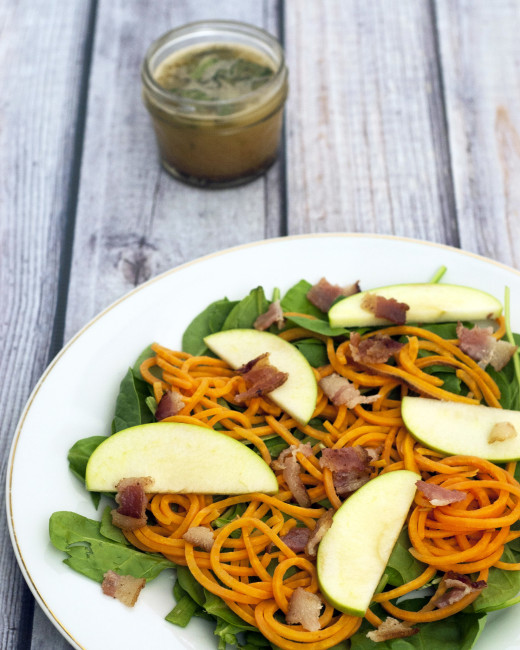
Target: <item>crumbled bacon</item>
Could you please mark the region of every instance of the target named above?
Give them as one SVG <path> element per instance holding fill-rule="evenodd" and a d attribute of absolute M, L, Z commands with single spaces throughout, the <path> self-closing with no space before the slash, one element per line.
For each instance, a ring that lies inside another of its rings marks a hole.
<path fill-rule="evenodd" d="M 279 330 L 284 326 L 284 320 L 283 311 L 281 307 L 280 300 L 274 300 L 269 306 L 268 310 L 259 316 L 254 323 L 254 328 L 262 331 L 267 329 L 276 322 Z"/>
<path fill-rule="evenodd" d="M 301 624 L 304 629 L 308 631 L 316 631 L 322 628 L 319 619 L 322 602 L 318 595 L 310 592 L 301 587 L 297 587 L 294 591 L 289 601 L 289 607 L 286 616 L 286 620 L 288 624 Z"/>
<path fill-rule="evenodd" d="M 185 406 L 180 394 L 176 391 L 167 390 L 163 394 L 158 404 L 155 413 L 156 420 L 161 420 L 176 415 Z"/>
<path fill-rule="evenodd" d="M 214 534 L 212 530 L 203 526 L 197 526 L 188 529 L 182 536 L 184 540 L 205 551 L 209 552 L 213 546 L 214 540 Z"/>
<path fill-rule="evenodd" d="M 517 349 L 517 346 L 502 340 L 498 341 L 492 336 L 493 330 L 490 326 L 485 328 L 476 326 L 471 329 L 466 328 L 459 322 L 456 329 L 457 336 L 459 340 L 459 346 L 462 351 L 484 368 L 489 364 L 497 371 L 502 370 L 509 361 Z"/>
<path fill-rule="evenodd" d="M 306 553 L 311 557 L 316 557 L 318 546 L 327 531 L 328 531 L 332 524 L 332 520 L 334 513 L 334 509 L 329 509 L 317 520 L 316 525 L 305 548 Z"/>
<path fill-rule="evenodd" d="M 497 423 L 493 427 L 488 438 L 488 443 L 491 444 L 497 442 L 501 442 L 506 440 L 515 438 L 517 436 L 517 432 L 515 428 L 512 423 L 506 421 Z"/>
<path fill-rule="evenodd" d="M 363 447 L 358 446 L 335 449 L 324 448 L 320 460 L 321 467 L 330 469 L 333 474 L 333 482 L 336 493 L 341 497 L 345 496 L 353 492 L 370 480 L 371 476 L 369 464 L 373 459 L 373 455 L 368 453 Z"/>
<path fill-rule="evenodd" d="M 294 527 L 285 535 L 280 538 L 290 549 L 296 553 L 301 553 L 305 550 L 313 531 L 305 527 Z"/>
<path fill-rule="evenodd" d="M 333 471 L 365 471 L 370 461 L 368 453 L 362 446 L 356 445 L 357 446 L 338 448 L 336 449 L 326 448 L 322 450 L 322 455 L 319 462 L 322 467 L 326 467 Z"/>
<path fill-rule="evenodd" d="M 288 373 L 282 372 L 270 364 L 268 358 L 270 353 L 264 353 L 237 369 L 237 372 L 243 376 L 248 387 L 246 391 L 240 393 L 235 396 L 235 402 L 239 404 L 254 397 L 258 397 L 270 392 L 282 385 L 288 379 Z"/>
<path fill-rule="evenodd" d="M 487 581 L 481 580 L 474 582 L 466 575 L 449 571 L 445 573 L 440 586 L 443 586 L 448 590 L 435 600 L 435 606 L 440 609 L 458 602 L 468 594 L 481 591 L 487 587 Z"/>
<path fill-rule="evenodd" d="M 386 363 L 390 357 L 398 352 L 405 345 L 387 336 L 373 337 L 362 340 L 359 332 L 351 332 L 350 339 L 350 349 L 355 362 L 366 364 Z"/>
<path fill-rule="evenodd" d="M 141 477 L 139 478 L 126 478 L 121 480 L 116 486 L 117 493 L 115 499 L 119 506 L 118 508 L 111 511 L 112 519 L 112 523 L 116 526 L 124 530 L 132 530 L 143 527 L 147 523 L 146 512 L 146 507 L 148 500 L 145 490 L 151 487 L 153 480 L 151 477 Z"/>
<path fill-rule="evenodd" d="M 337 472 L 333 473 L 333 482 L 335 491 L 339 497 L 344 497 L 351 494 L 364 485 L 371 479 L 369 472 L 361 472 L 353 471 L 351 472 Z"/>
<path fill-rule="evenodd" d="M 126 575 L 122 576 L 110 570 L 104 574 L 104 578 L 102 582 L 102 590 L 104 594 L 120 600 L 124 604 L 129 607 L 134 606 L 141 591 L 144 587 L 146 582 L 144 578 L 136 578 L 130 575 Z"/>
<path fill-rule="evenodd" d="M 338 285 L 332 285 L 323 276 L 317 284 L 313 285 L 307 293 L 307 299 L 315 306 L 323 312 L 327 312 L 338 297 L 347 297 L 360 292 L 359 280 L 351 285 L 345 287 L 341 287 Z"/>
<path fill-rule="evenodd" d="M 374 642 L 384 642 L 393 639 L 409 637 L 419 632 L 419 628 L 411 627 L 409 623 L 403 622 L 400 621 L 391 617 L 387 617 L 377 629 L 368 632 L 366 636 Z"/>
<path fill-rule="evenodd" d="M 432 506 L 443 506 L 462 501 L 466 498 L 467 493 L 456 489 L 448 489 L 435 484 L 420 480 L 416 482 L 417 489 L 422 493 Z"/>
<path fill-rule="evenodd" d="M 282 451 L 278 458 L 272 462 L 273 469 L 279 470 L 283 470 L 283 476 L 291 492 L 299 505 L 305 507 L 310 507 L 311 501 L 300 476 L 300 466 L 297 460 L 296 454 L 301 453 L 308 458 L 312 453 L 312 449 L 309 444 L 301 445 L 292 445 L 288 448 Z"/>
<path fill-rule="evenodd" d="M 399 325 L 403 325 L 406 321 L 406 313 L 409 309 L 409 307 L 406 303 L 402 303 L 393 298 L 387 298 L 373 294 L 368 293 L 364 298 L 361 304 L 362 308 L 374 314 L 378 318 L 384 319 Z"/>
<path fill-rule="evenodd" d="M 337 406 L 345 404 L 350 410 L 359 404 L 368 404 L 372 403 L 378 399 L 378 395 L 369 396 L 365 396 L 347 379 L 336 373 L 330 375 L 322 378 L 319 382 L 319 386 L 332 403 Z"/>

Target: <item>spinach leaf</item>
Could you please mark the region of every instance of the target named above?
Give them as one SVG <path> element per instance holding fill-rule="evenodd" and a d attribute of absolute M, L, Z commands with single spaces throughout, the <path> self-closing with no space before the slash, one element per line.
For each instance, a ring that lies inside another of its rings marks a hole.
<path fill-rule="evenodd" d="M 311 303 L 307 298 L 307 294 L 312 286 L 308 281 L 302 279 L 287 291 L 281 300 L 281 305 L 284 312 L 296 312 L 314 316 L 320 319 L 328 322 L 327 315 Z"/>
<path fill-rule="evenodd" d="M 204 337 L 221 330 L 224 323 L 231 310 L 238 304 L 238 301 L 229 301 L 226 297 L 212 303 L 192 320 L 184 332 L 182 339 L 182 350 L 196 356 L 208 355 L 210 352 L 204 342 Z"/>
<path fill-rule="evenodd" d="M 176 600 L 177 602 L 173 609 L 166 615 L 165 620 L 180 627 L 186 627 L 190 620 L 197 612 L 200 609 L 197 603 L 186 593 Z"/>
<path fill-rule="evenodd" d="M 121 575 L 131 575 L 137 578 L 144 578 L 148 581 L 156 577 L 162 570 L 176 566 L 163 556 L 139 551 L 125 544 L 120 543 L 106 537 L 101 532 L 101 524 L 78 514 L 66 511 L 58 511 L 51 515 L 49 523 L 49 533 L 51 542 L 57 549 L 65 552 L 68 556 L 63 562 L 78 572 L 101 583 L 104 575 L 108 570 L 113 570 Z"/>
<path fill-rule="evenodd" d="M 487 587 L 471 605 L 472 611 L 479 612 L 484 612 L 493 611 L 501 608 L 507 606 L 507 601 L 515 598 L 520 592 L 520 572 L 516 571 L 505 571 L 491 566 L 487 582 Z M 514 563 L 519 561 L 518 555 L 510 548 L 506 546 L 501 561 Z"/>
<path fill-rule="evenodd" d="M 394 547 L 387 564 L 385 571 L 390 585 L 398 587 L 418 577 L 425 569 L 425 565 L 417 560 L 410 554 L 409 549 L 411 545 L 406 526 L 401 532 Z"/>
<path fill-rule="evenodd" d="M 106 438 L 106 436 L 92 436 L 78 440 L 70 449 L 67 456 L 69 467 L 73 474 L 84 484 L 85 478 L 86 466 L 90 457 L 93 452 Z"/>
<path fill-rule="evenodd" d="M 105 436 L 91 436 L 77 441 L 69 450 L 67 458 L 71 472 L 84 484 L 85 478 L 86 466 L 90 457 L 93 452 L 106 438 Z M 97 510 L 101 496 L 99 492 L 92 492 L 89 493 L 94 506 Z"/>
<path fill-rule="evenodd" d="M 313 319 L 302 316 L 287 316 L 286 320 L 297 326 L 316 333 L 332 337 L 343 335 L 349 331 L 344 328 L 338 327 L 331 327 L 328 322 L 320 319 Z"/>
<path fill-rule="evenodd" d="M 117 432 L 130 427 L 155 421 L 154 417 L 146 403 L 146 399 L 150 396 L 150 387 L 144 380 L 136 378 L 131 367 L 123 379 L 120 385 L 120 390 L 116 402 L 115 415 L 113 421 L 113 433 Z"/>
<path fill-rule="evenodd" d="M 293 341 L 294 346 L 301 352 L 310 364 L 311 366 L 316 367 L 327 365 L 329 361 L 325 343 L 319 339 L 310 338 L 306 339 L 302 339 Z"/>
<path fill-rule="evenodd" d="M 232 506 L 222 513 L 219 517 L 212 521 L 212 526 L 215 528 L 219 528 L 223 527 L 228 524 L 236 518 L 242 516 L 245 511 L 248 505 L 244 503 L 239 503 Z M 234 531 L 237 532 L 241 531 Z"/>
<path fill-rule="evenodd" d="M 289 446 L 287 442 L 277 435 L 273 435 L 264 437 L 263 440 L 267 447 L 272 459 L 277 459 L 281 452 Z"/>
<path fill-rule="evenodd" d="M 456 328 L 458 323 L 452 322 L 447 323 L 442 323 L 424 324 L 420 324 L 421 328 L 436 334 L 444 339 L 457 339 Z M 464 325 L 467 326 L 470 324 L 465 322 Z"/>
<path fill-rule="evenodd" d="M 517 383 L 513 381 L 512 373 L 508 376 L 509 373 L 505 372 L 505 368 L 499 372 L 495 371 L 491 366 L 487 366 L 486 371 L 496 383 L 501 393 L 500 403 L 503 408 L 508 409 L 516 410 L 517 408 L 518 387 Z"/>
<path fill-rule="evenodd" d="M 205 601 L 204 589 L 195 579 L 188 568 L 184 566 L 178 566 L 176 570 L 177 574 L 177 580 L 182 588 L 199 606 L 203 606 Z"/>
<path fill-rule="evenodd" d="M 220 329 L 224 330 L 240 328 L 252 328 L 257 318 L 262 314 L 266 312 L 270 304 L 266 297 L 262 287 L 257 287 L 251 291 L 248 295 L 232 307 Z"/>
<path fill-rule="evenodd" d="M 129 544 L 124 535 L 121 529 L 113 525 L 112 520 L 111 513 L 111 509 L 108 505 L 104 510 L 102 516 L 100 527 L 100 534 L 104 537 L 113 541 L 123 544 L 127 545 Z"/>
<path fill-rule="evenodd" d="M 417 625 L 420 631 L 413 636 L 376 643 L 367 638 L 366 634 L 372 627 L 365 621 L 358 632 L 351 639 L 351 650 L 430 650 L 434 648 L 441 648 L 445 650 L 468 650 L 474 646 L 485 624 L 485 614 L 477 614 L 459 613 L 446 619 L 430 623 Z M 383 619 L 387 616 L 383 613 Z"/>
<path fill-rule="evenodd" d="M 205 589 L 204 590 L 205 598 L 204 609 L 213 616 L 224 621 L 228 624 L 236 628 L 240 631 L 258 631 L 256 627 L 249 625 L 230 609 L 221 598 Z"/>
<path fill-rule="evenodd" d="M 133 375 L 139 380 L 143 380 L 140 372 L 140 367 L 143 362 L 148 359 L 155 356 L 155 352 L 152 349 L 151 345 L 148 345 L 138 357 L 135 362 L 132 368 Z"/>

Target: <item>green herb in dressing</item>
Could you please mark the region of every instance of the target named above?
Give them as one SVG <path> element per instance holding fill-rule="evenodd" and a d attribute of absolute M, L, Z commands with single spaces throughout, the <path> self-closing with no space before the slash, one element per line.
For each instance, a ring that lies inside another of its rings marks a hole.
<path fill-rule="evenodd" d="M 274 70 L 269 64 L 269 60 L 263 57 L 261 53 L 254 49 L 233 44 L 215 45 L 213 46 L 195 47 L 175 53 L 166 59 L 158 68 L 155 74 L 156 82 L 165 89 L 179 96 L 201 101 L 222 101 L 238 99 L 266 84 L 274 76 Z"/>

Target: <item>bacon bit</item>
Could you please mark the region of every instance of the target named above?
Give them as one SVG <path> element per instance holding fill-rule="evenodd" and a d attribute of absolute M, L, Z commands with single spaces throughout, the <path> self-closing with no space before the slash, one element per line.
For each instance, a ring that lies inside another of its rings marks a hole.
<path fill-rule="evenodd" d="M 369 472 L 359 472 L 353 471 L 351 472 L 337 472 L 333 474 L 333 482 L 335 491 L 339 497 L 346 497 L 367 483 L 371 477 Z"/>
<path fill-rule="evenodd" d="M 439 506 L 443 506 L 462 501 L 466 498 L 467 493 L 454 489 L 448 489 L 434 484 L 419 480 L 416 483 L 417 488 L 434 507 Z"/>
<path fill-rule="evenodd" d="M 289 601 L 289 607 L 286 616 L 286 620 L 288 624 L 301 624 L 304 629 L 312 632 L 321 629 L 321 625 L 319 619 L 322 603 L 321 599 L 317 594 L 307 591 L 301 587 L 297 587 L 294 591 Z"/>
<path fill-rule="evenodd" d="M 365 396 L 347 379 L 336 373 L 330 375 L 322 378 L 318 382 L 321 389 L 334 405 L 338 406 L 343 404 L 352 409 L 359 404 L 369 404 L 374 402 L 378 399 L 379 395 Z"/>
<path fill-rule="evenodd" d="M 112 519 L 112 523 L 116 526 L 124 530 L 133 530 L 145 526 L 147 522 L 146 513 L 146 506 L 148 502 L 148 498 L 145 492 L 153 483 L 152 477 L 142 477 L 138 478 L 126 478 L 121 480 L 116 486 L 117 493 L 115 499 L 120 507 L 111 511 Z"/>
<path fill-rule="evenodd" d="M 101 585 L 103 593 L 119 600 L 128 607 L 133 607 L 135 604 L 141 591 L 144 587 L 146 582 L 145 578 L 136 578 L 130 575 L 126 575 L 122 576 L 110 570 L 104 574 L 104 578 Z"/>
<path fill-rule="evenodd" d="M 343 497 L 353 492 L 370 480 L 371 476 L 369 464 L 374 458 L 374 452 L 370 454 L 362 446 L 356 446 L 336 449 L 323 448 L 320 464 L 321 467 L 330 469 L 333 473 L 333 482 L 335 490 L 339 497 Z"/>
<path fill-rule="evenodd" d="M 378 318 L 384 319 L 399 325 L 405 324 L 406 320 L 406 313 L 410 307 L 405 303 L 401 303 L 393 298 L 387 298 L 373 294 L 368 293 L 364 298 L 361 304 L 361 308 L 374 314 Z"/>
<path fill-rule="evenodd" d="M 243 376 L 249 388 L 244 392 L 240 393 L 235 396 L 235 401 L 238 405 L 251 398 L 261 396 L 272 391 L 282 385 L 288 379 L 288 373 L 282 372 L 270 364 L 268 358 L 270 353 L 265 353 L 251 360 L 236 370 Z"/>
<path fill-rule="evenodd" d="M 515 438 L 517 436 L 517 432 L 515 428 L 512 423 L 506 421 L 497 423 L 493 427 L 488 438 L 488 443 L 491 444 L 497 442 L 501 442 L 506 440 Z"/>
<path fill-rule="evenodd" d="M 296 553 L 301 553 L 305 550 L 313 531 L 305 527 L 294 527 L 285 535 L 280 538 L 290 549 Z"/>
<path fill-rule="evenodd" d="M 471 330 L 465 327 L 459 322 L 456 329 L 460 349 L 478 363 L 483 369 L 489 364 L 497 371 L 502 370 L 512 357 L 518 346 L 512 344 L 506 341 L 498 341 L 492 336 L 493 330 L 491 327 L 484 328 L 476 326 Z"/>
<path fill-rule="evenodd" d="M 259 316 L 255 321 L 253 327 L 258 330 L 264 331 L 276 322 L 279 330 L 284 326 L 284 320 L 283 311 L 281 307 L 280 300 L 276 300 L 271 303 L 267 311 Z"/>
<path fill-rule="evenodd" d="M 291 492 L 299 505 L 303 507 L 310 507 L 311 503 L 310 498 L 300 477 L 300 466 L 297 460 L 296 454 L 301 453 L 308 458 L 312 453 L 312 448 L 309 444 L 301 445 L 292 445 L 281 452 L 278 458 L 271 463 L 272 468 L 276 470 L 283 470 L 283 476 Z"/>
<path fill-rule="evenodd" d="M 311 303 L 323 312 L 327 312 L 338 297 L 347 297 L 360 292 L 359 280 L 351 285 L 342 288 L 338 285 L 333 285 L 330 283 L 323 277 L 319 282 L 311 287 L 306 296 Z"/>
<path fill-rule="evenodd" d="M 176 391 L 167 390 L 163 394 L 157 406 L 155 413 L 155 419 L 160 420 L 176 415 L 185 405 L 179 393 Z"/>
<path fill-rule="evenodd" d="M 184 540 L 205 551 L 209 552 L 214 544 L 214 534 L 212 530 L 203 526 L 197 526 L 188 529 L 182 536 Z"/>
<path fill-rule="evenodd" d="M 419 632 L 419 628 L 410 627 L 410 624 L 398 620 L 388 616 L 382 624 L 376 629 L 368 632 L 366 636 L 374 642 L 382 642 L 393 639 L 409 637 Z"/>
<path fill-rule="evenodd" d="M 350 337 L 350 348 L 354 361 L 365 364 L 386 363 L 390 357 L 400 351 L 404 344 L 397 341 L 387 336 L 375 337 L 362 340 L 359 332 L 351 332 Z"/>
<path fill-rule="evenodd" d="M 317 554 L 317 549 L 326 532 L 328 531 L 332 524 L 332 520 L 334 513 L 334 509 L 329 509 L 317 520 L 316 525 L 310 537 L 305 549 L 306 553 L 311 557 L 315 557 Z"/>
<path fill-rule="evenodd" d="M 322 455 L 319 462 L 321 467 L 326 467 L 332 471 L 365 471 L 368 467 L 370 460 L 367 452 L 363 447 L 356 445 L 357 446 L 339 448 L 335 449 L 326 448 L 322 450 Z"/>
<path fill-rule="evenodd" d="M 458 602 L 468 594 L 481 591 L 487 587 L 487 581 L 481 580 L 474 582 L 466 575 L 448 571 L 444 575 L 439 587 L 444 587 L 448 590 L 433 602 L 436 607 L 440 609 Z"/>

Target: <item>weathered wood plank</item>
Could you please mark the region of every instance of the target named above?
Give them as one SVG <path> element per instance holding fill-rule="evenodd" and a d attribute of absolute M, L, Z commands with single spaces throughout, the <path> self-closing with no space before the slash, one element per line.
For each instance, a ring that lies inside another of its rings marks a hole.
<path fill-rule="evenodd" d="M 286 47 L 291 83 L 287 120 L 288 132 L 288 220 L 290 233 L 345 231 L 389 233 L 455 244 L 457 240 L 441 95 L 429 3 L 411 0 L 389 3 L 384 0 L 330 0 L 320 3 L 305 0 L 285 3 Z"/>
<path fill-rule="evenodd" d="M 79 200 L 66 332 L 67 338 L 105 306 L 141 282 L 171 267 L 213 251 L 278 233 L 280 208 L 279 163 L 265 176 L 248 185 L 233 189 L 213 191 L 191 188 L 173 179 L 159 166 L 151 124 L 141 100 L 139 70 L 146 49 L 155 38 L 174 26 L 215 15 L 214 2 L 155 2 L 151 12 L 147 3 L 125 0 L 103 1 L 99 4 L 95 47 L 90 87 L 86 136 Z M 262 26 L 275 33 L 277 28 L 277 6 L 275 0 L 236 0 L 218 3 L 218 18 L 241 20 Z"/>
<path fill-rule="evenodd" d="M 438 29 L 444 84 L 457 212 L 462 247 L 520 268 L 520 43 L 518 37 L 520 29 L 520 7 L 516 0 L 496 0 L 492 3 L 481 0 L 465 0 L 458 2 L 439 0 L 436 4 Z"/>
<path fill-rule="evenodd" d="M 44 0 L 21 0 L 0 3 L 0 85 L 3 91 L 0 106 L 0 202 L 2 209 L 0 220 L 0 305 L 1 377 L 10 379 L 0 383 L 0 402 L 2 406 L 2 426 L 0 430 L 1 488 L 0 517 L 5 523 L 4 488 L 8 452 L 18 419 L 30 392 L 47 363 L 51 345 L 51 336 L 57 301 L 59 268 L 66 219 L 82 63 L 90 4 L 81 0 L 49 4 Z M 5 650 L 30 646 L 30 620 L 20 621 L 21 612 L 30 614 L 32 599 L 15 562 L 6 526 L 0 526 L 0 647 Z"/>

